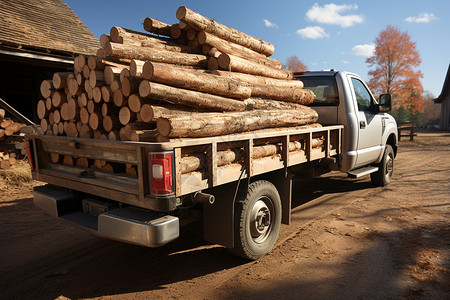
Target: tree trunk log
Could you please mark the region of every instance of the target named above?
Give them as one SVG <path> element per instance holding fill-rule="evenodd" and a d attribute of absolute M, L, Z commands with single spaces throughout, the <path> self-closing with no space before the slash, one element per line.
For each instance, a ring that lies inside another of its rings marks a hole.
<path fill-rule="evenodd" d="M 176 88 L 156 83 L 151 83 L 147 80 L 143 80 L 140 85 L 139 90 L 140 97 L 151 97 L 155 99 L 165 101 L 171 103 L 185 105 L 198 108 L 208 109 L 214 111 L 242 111 L 245 109 L 245 105 L 242 101 L 226 98 L 223 97 L 200 92 Z"/>
<path fill-rule="evenodd" d="M 277 100 L 282 101 L 293 102 L 305 105 L 310 105 L 314 100 L 314 94 L 311 90 L 294 88 L 286 87 L 280 87 L 265 85 L 257 85 L 253 84 L 251 87 L 252 93 L 252 97 L 259 98 L 263 98 Z"/>
<path fill-rule="evenodd" d="M 156 136 L 158 135 L 158 131 L 155 129 L 151 129 L 153 130 L 137 130 L 131 131 L 130 135 L 130 139 L 131 141 L 146 142 L 156 142 Z"/>
<path fill-rule="evenodd" d="M 140 77 L 124 77 L 122 81 L 122 92 L 124 96 L 128 97 L 132 94 L 137 93 L 139 90 L 139 86 L 142 80 L 142 78 Z"/>
<path fill-rule="evenodd" d="M 279 79 L 293 79 L 293 74 L 291 71 L 282 69 L 277 69 L 251 61 L 229 54 L 223 53 L 218 58 L 219 67 L 227 70 L 249 74 L 262 76 Z"/>
<path fill-rule="evenodd" d="M 57 72 L 55 73 L 54 74 L 52 80 L 53 85 L 55 88 L 56 89 L 64 89 L 67 85 L 67 76 L 75 74 L 72 72 Z"/>
<path fill-rule="evenodd" d="M 103 128 L 106 132 L 110 132 L 119 129 L 121 126 L 119 119 L 120 118 L 116 115 L 107 115 L 103 117 L 102 122 Z"/>
<path fill-rule="evenodd" d="M 243 84 L 239 81 L 206 73 L 201 73 L 178 67 L 165 64 L 146 62 L 145 67 L 147 71 L 144 75 L 147 80 L 187 89 L 238 99 L 246 99 L 250 97 L 251 90 L 247 85 Z"/>
<path fill-rule="evenodd" d="M 160 35 L 168 37 L 170 37 L 170 29 L 171 25 L 162 22 L 155 19 L 153 19 L 148 17 L 144 19 L 144 21 L 143 26 L 145 31 Z"/>
<path fill-rule="evenodd" d="M 305 106 L 303 110 L 260 110 L 232 113 L 202 113 L 192 114 L 188 116 L 180 116 L 162 117 L 157 120 L 157 127 L 160 134 L 166 137 L 205 137 L 230 134 L 266 128 L 296 126 L 308 124 L 316 122 L 318 118 L 317 113 L 312 109 Z"/>
<path fill-rule="evenodd" d="M 247 83 L 254 84 L 269 85 L 281 87 L 290 87 L 302 89 L 304 87 L 302 81 L 294 79 L 292 80 L 283 80 L 265 77 L 236 72 L 232 72 L 217 70 L 212 72 L 212 74 L 227 77 L 233 78 Z"/>
<path fill-rule="evenodd" d="M 182 109 L 182 107 L 178 107 L 172 108 L 155 105 L 145 104 L 141 106 L 140 114 L 143 122 L 150 123 L 148 122 L 156 121 L 157 118 L 164 116 L 178 115 L 187 114 L 191 114 L 192 112 L 192 108 L 190 111 L 187 107 L 183 107 L 186 109 Z"/>
<path fill-rule="evenodd" d="M 201 15 L 183 6 L 182 6 L 177 9 L 176 15 L 177 19 L 187 23 L 198 30 L 205 31 L 224 39 L 241 45 L 268 56 L 273 54 L 275 46 L 267 42 L 261 40 L 219 23 Z"/>
<path fill-rule="evenodd" d="M 180 53 L 169 51 L 150 48 L 137 47 L 131 46 L 126 46 L 121 44 L 113 43 L 108 43 L 109 47 L 110 48 L 106 49 L 108 55 L 115 57 L 152 61 L 159 62 L 163 62 L 171 64 L 188 65 L 190 66 L 205 67 L 207 66 L 207 57 L 203 55 L 192 54 L 184 53 Z"/>
<path fill-rule="evenodd" d="M 246 105 L 246 110 L 294 110 L 298 109 L 300 110 L 304 108 L 304 105 L 292 102 L 287 102 L 274 100 L 264 99 L 259 99 L 251 98 L 244 101 Z"/>
<path fill-rule="evenodd" d="M 279 60 L 275 59 L 269 58 L 262 54 L 252 50 L 246 47 L 227 41 L 207 32 L 203 31 L 198 34 L 198 41 L 201 45 L 206 44 L 211 46 L 221 52 L 234 55 L 246 59 L 251 60 L 257 63 L 266 65 L 278 69 L 282 69 L 282 64 Z"/>
<path fill-rule="evenodd" d="M 143 75 L 143 67 L 145 63 L 145 61 L 140 60 L 132 59 L 130 63 L 130 68 L 129 66 L 130 74 L 133 77 L 139 77 Z"/>

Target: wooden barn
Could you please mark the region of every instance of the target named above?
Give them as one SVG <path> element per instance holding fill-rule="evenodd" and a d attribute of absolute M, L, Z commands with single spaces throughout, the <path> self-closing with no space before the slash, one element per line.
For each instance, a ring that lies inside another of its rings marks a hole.
<path fill-rule="evenodd" d="M 40 98 L 39 86 L 44 79 L 52 78 L 53 72 L 73 69 L 73 60 L 76 54 L 94 55 L 100 46 L 98 40 L 63 0 L 0 0 L 0 97 L 31 120 L 37 121 L 36 104 Z"/>
<path fill-rule="evenodd" d="M 440 94 L 437 98 L 433 100 L 435 103 L 439 103 L 441 104 L 441 108 L 440 127 L 442 130 L 450 130 L 450 64 L 449 66 L 443 86 L 442 90 Z"/>

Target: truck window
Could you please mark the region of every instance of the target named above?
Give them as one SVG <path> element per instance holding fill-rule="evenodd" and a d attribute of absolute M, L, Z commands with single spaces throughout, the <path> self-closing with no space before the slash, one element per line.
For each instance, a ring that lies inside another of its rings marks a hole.
<path fill-rule="evenodd" d="M 371 106 L 371 102 L 372 98 L 369 92 L 361 81 L 355 78 L 351 78 L 355 94 L 355 96 L 358 106 L 358 110 L 361 111 L 368 111 L 370 106 Z"/>
<path fill-rule="evenodd" d="M 339 104 L 339 100 L 336 83 L 334 77 L 316 77 L 318 76 L 313 77 L 303 76 L 299 78 L 304 84 L 304 88 L 312 90 L 315 94 L 315 98 L 312 106 L 336 106 Z"/>

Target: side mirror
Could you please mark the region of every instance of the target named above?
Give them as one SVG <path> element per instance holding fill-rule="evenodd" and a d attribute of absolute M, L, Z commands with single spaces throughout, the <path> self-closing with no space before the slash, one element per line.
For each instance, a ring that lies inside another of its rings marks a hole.
<path fill-rule="evenodd" d="M 392 106 L 391 95 L 392 94 L 383 94 L 379 96 L 378 112 L 387 112 L 391 111 Z"/>

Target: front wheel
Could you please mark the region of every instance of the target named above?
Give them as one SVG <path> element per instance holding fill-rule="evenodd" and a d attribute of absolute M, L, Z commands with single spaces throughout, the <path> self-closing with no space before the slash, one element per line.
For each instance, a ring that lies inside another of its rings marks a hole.
<path fill-rule="evenodd" d="M 233 253 L 247 259 L 255 260 L 261 257 L 270 251 L 277 239 L 279 233 L 281 221 L 281 200 L 277 190 L 273 184 L 264 180 L 260 180 L 250 184 L 246 195 L 241 197 L 236 203 L 235 222 L 235 242 L 234 248 L 230 249 Z"/>
<path fill-rule="evenodd" d="M 378 164 L 378 166 L 379 170 L 376 172 L 371 174 L 371 179 L 372 183 L 376 186 L 385 186 L 390 183 L 393 175 L 394 169 L 394 153 L 393 149 L 391 145 L 387 144 L 385 150 L 382 161 Z"/>

